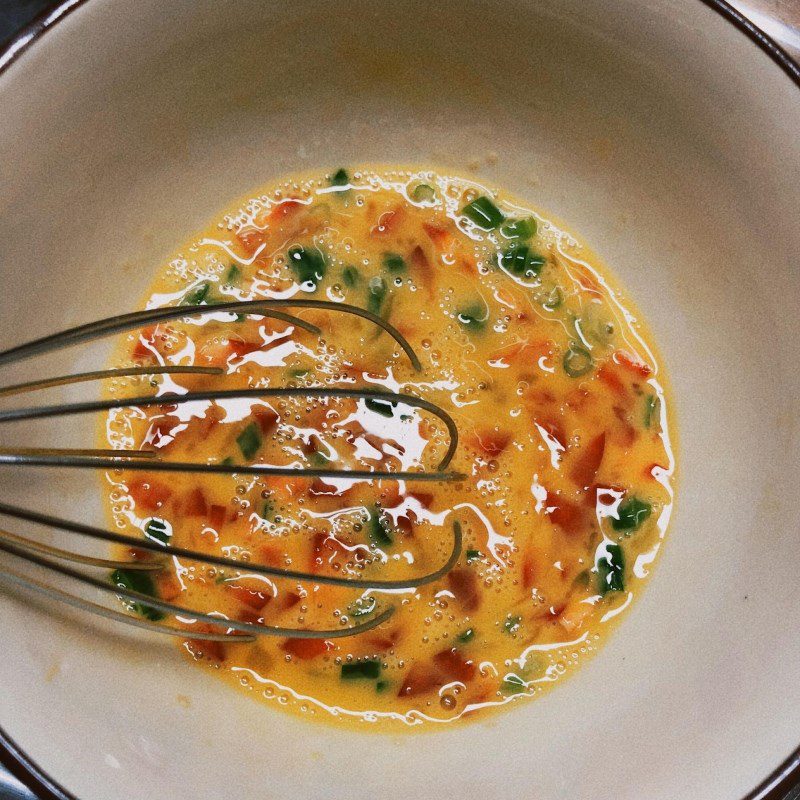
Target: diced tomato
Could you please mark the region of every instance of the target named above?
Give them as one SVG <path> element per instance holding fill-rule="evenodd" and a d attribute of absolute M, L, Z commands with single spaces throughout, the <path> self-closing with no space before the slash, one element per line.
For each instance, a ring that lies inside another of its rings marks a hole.
<path fill-rule="evenodd" d="M 258 350 L 262 348 L 263 344 L 262 342 L 250 341 L 246 341 L 235 339 L 228 340 L 228 346 L 231 352 L 238 357 L 241 357 L 247 354 Z"/>
<path fill-rule="evenodd" d="M 453 241 L 453 237 L 450 231 L 446 228 L 429 223 L 423 223 L 422 227 L 427 235 L 439 250 L 448 250 Z"/>
<path fill-rule="evenodd" d="M 410 262 L 412 267 L 419 276 L 422 282 L 428 290 L 429 296 L 432 292 L 435 285 L 435 274 L 431 265 L 424 251 L 420 246 L 416 246 L 412 251 L 410 255 Z"/>
<path fill-rule="evenodd" d="M 240 621 L 255 625 L 259 625 L 263 624 L 263 616 L 258 612 L 249 607 L 245 606 L 236 613 L 235 618 Z"/>
<path fill-rule="evenodd" d="M 591 440 L 577 452 L 570 473 L 573 480 L 581 489 L 587 488 L 594 480 L 603 458 L 605 448 L 606 434 L 603 432 Z"/>
<path fill-rule="evenodd" d="M 184 497 L 183 504 L 183 511 L 187 516 L 202 517 L 206 517 L 208 511 L 208 507 L 204 493 L 200 487 L 195 487 Z"/>
<path fill-rule="evenodd" d="M 188 639 L 187 641 L 193 653 L 201 653 L 209 659 L 218 663 L 224 662 L 226 657 L 225 646 L 223 642 L 208 640 Z M 221 628 L 216 630 L 222 630 Z"/>
<path fill-rule="evenodd" d="M 208 514 L 208 525 L 216 531 L 220 531 L 226 520 L 227 516 L 227 509 L 224 505 L 212 504 L 209 509 Z"/>
<path fill-rule="evenodd" d="M 602 296 L 602 292 L 597 279 L 593 272 L 587 268 L 575 263 L 570 263 L 570 272 L 577 277 L 578 282 L 585 291 L 596 296 Z"/>
<path fill-rule="evenodd" d="M 550 508 L 549 519 L 566 533 L 570 535 L 577 535 L 584 531 L 586 524 L 586 514 L 584 509 L 578 504 L 562 496 L 548 493 L 546 504 Z"/>
<path fill-rule="evenodd" d="M 524 589 L 530 589 L 534 584 L 536 573 L 536 565 L 533 553 L 529 548 L 524 555 L 521 570 L 522 583 Z"/>
<path fill-rule="evenodd" d="M 272 599 L 271 595 L 260 590 L 251 589 L 244 586 L 227 584 L 228 592 L 241 603 L 257 611 L 262 610 Z"/>
<path fill-rule="evenodd" d="M 487 454 L 494 457 L 502 453 L 512 440 L 512 436 L 510 432 L 484 429 L 475 432 L 470 438 L 470 442 L 473 446 Z"/>
<path fill-rule="evenodd" d="M 289 591 L 281 596 L 281 607 L 285 610 L 292 608 L 302 601 L 302 597 L 295 592 Z"/>
<path fill-rule="evenodd" d="M 371 633 L 365 635 L 366 640 L 379 651 L 386 651 L 390 650 L 396 646 L 402 634 L 401 628 L 396 628 L 387 634 L 377 633 Z"/>
<path fill-rule="evenodd" d="M 248 228 L 242 230 L 236 234 L 236 238 L 248 257 L 252 257 L 261 246 L 265 243 L 267 235 L 265 231 L 260 230 L 253 228 Z"/>
<path fill-rule="evenodd" d="M 416 499 L 424 508 L 429 509 L 433 501 L 434 497 L 433 493 L 423 492 L 414 490 L 416 491 L 409 491 L 407 495 Z"/>
<path fill-rule="evenodd" d="M 377 224 L 370 229 L 370 236 L 383 236 L 389 234 L 399 226 L 405 214 L 403 206 L 397 206 L 396 208 L 383 212 L 379 218 Z"/>
<path fill-rule="evenodd" d="M 282 557 L 282 553 L 281 549 L 278 545 L 270 543 L 259 545 L 256 550 L 258 561 L 258 563 L 264 564 L 268 566 L 277 566 L 281 563 Z"/>
<path fill-rule="evenodd" d="M 157 590 L 157 594 L 162 600 L 171 601 L 178 597 L 182 590 L 181 585 L 176 576 L 171 572 L 166 572 L 158 575 L 155 581 Z"/>
<path fill-rule="evenodd" d="M 270 213 L 269 217 L 271 221 L 280 221 L 280 220 L 293 215 L 304 207 L 304 203 L 296 199 L 286 199 L 273 207 Z"/>
<path fill-rule="evenodd" d="M 478 587 L 478 579 L 474 571 L 468 568 L 458 568 L 451 571 L 447 577 L 449 587 L 456 599 L 465 611 L 470 612 L 477 610 L 480 604 L 481 599 Z"/>
<path fill-rule="evenodd" d="M 135 479 L 128 482 L 128 490 L 136 505 L 148 511 L 153 512 L 158 511 L 169 499 L 173 493 L 171 489 L 163 484 L 148 478 L 147 480 Z"/>
<path fill-rule="evenodd" d="M 476 668 L 474 661 L 464 658 L 455 647 L 438 653 L 433 658 L 434 664 L 443 674 L 449 681 L 459 681 L 463 683 L 467 683 L 475 676 Z"/>
<path fill-rule="evenodd" d="M 313 537 L 312 542 L 312 549 L 310 563 L 310 571 L 314 572 L 318 572 L 324 565 L 329 563 L 337 557 L 343 554 L 343 551 L 336 539 L 328 534 L 323 532 L 316 532 Z"/>
<path fill-rule="evenodd" d="M 633 372 L 643 377 L 647 377 L 652 371 L 649 365 L 644 362 L 636 355 L 624 350 L 617 350 L 612 357 L 615 362 L 627 368 Z"/>
<path fill-rule="evenodd" d="M 272 408 L 260 408 L 262 407 L 256 409 L 252 412 L 263 434 L 270 434 L 275 428 L 279 420 L 279 416 Z"/>
<path fill-rule="evenodd" d="M 333 642 L 321 639 L 297 638 L 287 638 L 281 645 L 281 649 L 285 652 L 293 656 L 303 660 L 309 660 L 319 656 L 333 649 Z"/>
<path fill-rule="evenodd" d="M 614 406 L 613 410 L 620 423 L 614 428 L 615 438 L 621 446 L 626 447 L 632 446 L 638 437 L 639 433 L 629 420 L 629 414 L 627 410 L 620 406 Z"/>
<path fill-rule="evenodd" d="M 413 522 L 410 516 L 405 514 L 397 516 L 395 523 L 395 528 L 401 533 L 406 536 L 413 536 L 414 527 L 413 526 Z"/>
<path fill-rule="evenodd" d="M 597 373 L 597 378 L 611 389 L 618 394 L 623 395 L 627 392 L 625 385 L 619 376 L 617 371 L 614 367 L 611 362 L 605 362 L 600 368 Z"/>
<path fill-rule="evenodd" d="M 143 444 L 152 446 L 158 448 L 162 448 L 172 442 L 170 434 L 180 424 L 180 420 L 172 416 L 164 416 L 153 420 L 145 436 Z"/>
<path fill-rule="evenodd" d="M 402 685 L 398 693 L 398 697 L 408 698 L 417 696 L 426 693 L 443 685 L 439 671 L 430 664 L 414 664 L 406 674 Z"/>

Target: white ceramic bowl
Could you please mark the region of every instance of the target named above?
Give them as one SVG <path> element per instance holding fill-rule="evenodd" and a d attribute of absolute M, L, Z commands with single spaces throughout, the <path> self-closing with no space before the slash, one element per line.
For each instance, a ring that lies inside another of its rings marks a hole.
<path fill-rule="evenodd" d="M 61 21 L 11 57 L 0 77 L 0 341 L 2 346 L 132 307 L 159 262 L 229 202 L 285 172 L 366 162 L 432 162 L 504 187 L 565 219 L 612 265 L 651 323 L 675 385 L 682 480 L 671 534 L 651 586 L 601 654 L 548 696 L 482 722 L 428 734 L 393 737 L 331 730 L 272 710 L 185 664 L 170 644 L 46 613 L 42 606 L 0 594 L 3 643 L 0 665 L 0 721 L 24 779 L 88 800 L 174 798 L 270 798 L 481 797 L 592 800 L 730 800 L 767 795 L 777 764 L 790 773 L 800 734 L 800 487 L 798 318 L 800 314 L 800 95 L 793 67 L 742 27 L 722 4 L 695 0 L 507 0 L 234 2 L 74 0 L 63 4 Z M 0 469 L 0 497 L 100 522 L 95 477 Z M 103 362 L 102 347 L 52 358 L 53 368 L 76 369 Z M 76 419 L 61 438 L 74 444 L 91 436 L 90 421 Z M 31 440 L 33 430 L 5 427 L 4 440 Z"/>

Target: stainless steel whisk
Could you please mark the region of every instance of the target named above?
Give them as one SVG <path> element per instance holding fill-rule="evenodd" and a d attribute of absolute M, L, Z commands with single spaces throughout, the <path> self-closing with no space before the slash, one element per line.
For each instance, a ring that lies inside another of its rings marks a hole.
<path fill-rule="evenodd" d="M 297 397 L 362 399 L 407 405 L 430 413 L 442 420 L 449 434 L 449 447 L 434 472 L 410 472 L 379 470 L 349 470 L 178 462 L 161 459 L 155 451 L 0 447 L 0 467 L 41 467 L 107 469 L 274 476 L 343 477 L 372 480 L 443 481 L 461 480 L 463 476 L 447 470 L 458 445 L 458 432 L 452 417 L 439 406 L 413 395 L 365 389 L 339 389 L 319 386 L 197 391 L 179 395 L 151 395 L 0 410 L 0 424 L 129 408 L 235 398 Z M 91 568 L 152 572 L 165 568 L 161 562 L 123 561 L 82 555 L 0 528 L 0 551 L 56 574 L 122 598 L 128 602 L 186 620 L 205 623 L 225 630 L 218 633 L 179 628 L 136 617 L 91 601 L 0 563 L 0 583 L 19 586 L 100 616 L 145 629 L 192 639 L 247 642 L 259 635 L 289 636 L 299 638 L 340 638 L 364 632 L 384 623 L 395 610 L 392 605 L 363 623 L 330 630 L 308 630 L 239 621 L 170 603 L 62 563 L 69 562 Z M 371 312 L 349 304 L 312 300 L 253 300 L 196 306 L 172 306 L 120 315 L 66 330 L 0 352 L 0 367 L 52 351 L 154 323 L 212 313 L 230 312 L 232 322 L 247 315 L 274 318 L 318 336 L 319 327 L 280 309 L 305 308 L 352 314 L 367 319 L 392 337 L 418 372 L 423 368 L 411 345 L 395 327 Z M 174 556 L 203 564 L 288 580 L 374 590 L 418 587 L 439 580 L 455 566 L 463 548 L 460 523 L 454 521 L 451 554 L 439 569 L 415 578 L 392 580 L 349 578 L 291 570 L 219 556 L 123 534 L 0 501 L 0 515 L 99 541 L 133 547 L 163 556 Z M 0 388 L 0 397 L 23 394 L 63 385 L 130 376 L 168 374 L 222 375 L 222 368 L 193 366 L 131 366 L 42 379 Z"/>

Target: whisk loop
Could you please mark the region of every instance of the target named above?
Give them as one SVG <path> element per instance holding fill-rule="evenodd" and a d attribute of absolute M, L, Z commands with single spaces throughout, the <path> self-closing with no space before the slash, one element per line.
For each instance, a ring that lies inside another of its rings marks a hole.
<path fill-rule="evenodd" d="M 360 624 L 327 630 L 307 630 L 242 621 L 181 606 L 60 563 L 66 560 L 86 567 L 157 574 L 167 566 L 167 559 L 183 559 L 239 573 L 243 571 L 275 579 L 378 591 L 419 587 L 439 580 L 455 566 L 463 549 L 461 525 L 454 521 L 451 551 L 442 566 L 426 574 L 395 580 L 335 576 L 295 570 L 224 557 L 120 533 L 1 502 L 0 515 L 103 542 L 125 546 L 149 553 L 156 559 L 129 562 L 83 555 L 0 529 L 0 551 L 95 590 L 116 595 L 132 605 L 177 618 L 187 627 L 174 627 L 114 610 L 0 564 L 0 581 L 19 586 L 96 615 L 152 631 L 201 640 L 248 642 L 260 635 L 326 639 L 355 635 L 379 626 L 395 612 L 393 605 Z M 33 447 L 0 447 L 0 466 L 46 467 L 236 475 L 290 476 L 400 481 L 458 481 L 465 476 L 447 470 L 457 449 L 458 433 L 453 417 L 434 403 L 409 394 L 365 389 L 340 389 L 316 385 L 311 387 L 279 387 L 192 391 L 181 395 L 147 395 L 0 410 L 0 423 L 20 422 L 113 410 L 231 399 L 300 398 L 361 400 L 408 406 L 435 415 L 444 425 L 450 438 L 447 450 L 434 471 L 299 468 L 261 464 L 199 463 L 162 460 L 155 451 Z M 417 371 L 423 369 L 413 348 L 394 326 L 369 311 L 346 304 L 327 301 L 290 299 L 242 301 L 196 306 L 172 306 L 116 316 L 54 334 L 0 352 L 0 366 L 153 323 L 213 313 L 230 313 L 232 322 L 244 315 L 271 317 L 318 335 L 320 328 L 280 309 L 312 309 L 348 313 L 373 323 L 394 339 Z M 213 367 L 157 365 L 123 367 L 41 379 L 0 388 L 0 397 L 23 394 L 59 386 L 122 377 L 179 374 L 223 375 L 223 369 Z M 197 623 L 221 628 L 221 632 L 191 631 Z"/>

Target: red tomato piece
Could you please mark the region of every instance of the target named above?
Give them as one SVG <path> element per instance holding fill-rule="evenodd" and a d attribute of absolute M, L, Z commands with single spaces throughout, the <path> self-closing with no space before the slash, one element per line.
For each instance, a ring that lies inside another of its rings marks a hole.
<path fill-rule="evenodd" d="M 172 490 L 168 487 L 151 479 L 144 480 L 136 479 L 128 482 L 128 490 L 136 505 L 152 512 L 158 511 L 169 499 L 173 494 Z"/>
<path fill-rule="evenodd" d="M 415 664 L 407 672 L 402 685 L 397 696 L 406 698 L 413 697 L 426 693 L 443 685 L 439 671 L 430 664 Z"/>
<path fill-rule="evenodd" d="M 606 435 L 604 431 L 589 442 L 577 452 L 570 473 L 573 480 L 581 489 L 586 489 L 592 484 L 602 461 L 605 449 Z"/>
<path fill-rule="evenodd" d="M 624 350 L 617 350 L 612 357 L 615 362 L 627 368 L 636 374 L 643 377 L 647 377 L 652 371 L 649 365 L 644 362 L 636 355 Z"/>
<path fill-rule="evenodd" d="M 281 645 L 281 649 L 294 657 L 304 660 L 309 660 L 319 656 L 328 651 L 333 649 L 333 643 L 327 640 L 319 639 L 293 638 L 287 638 Z"/>
<path fill-rule="evenodd" d="M 447 577 L 449 588 L 457 600 L 465 611 L 470 612 L 477 610 L 480 605 L 480 596 L 478 588 L 478 580 L 474 570 L 467 568 L 458 568 L 451 571 Z"/>
<path fill-rule="evenodd" d="M 578 504 L 562 496 L 548 493 L 546 504 L 550 508 L 549 519 L 566 533 L 570 535 L 580 534 L 586 528 L 586 514 L 584 509 Z"/>
<path fill-rule="evenodd" d="M 185 497 L 183 503 L 183 510 L 186 515 L 197 517 L 206 517 L 208 512 L 208 507 L 203 490 L 199 487 L 194 487 Z"/>
<path fill-rule="evenodd" d="M 256 611 L 262 610 L 271 600 L 272 596 L 264 592 L 238 585 L 233 585 L 227 584 L 228 592 L 241 603 L 251 608 Z"/>
<path fill-rule="evenodd" d="M 448 680 L 446 682 L 455 681 L 467 683 L 475 676 L 476 668 L 474 661 L 464 658 L 455 647 L 440 652 L 435 655 L 433 659 L 435 665 Z"/>
<path fill-rule="evenodd" d="M 512 434 L 506 431 L 488 430 L 481 430 L 475 432 L 470 439 L 472 445 L 492 457 L 499 455 L 504 451 L 512 440 Z"/>

